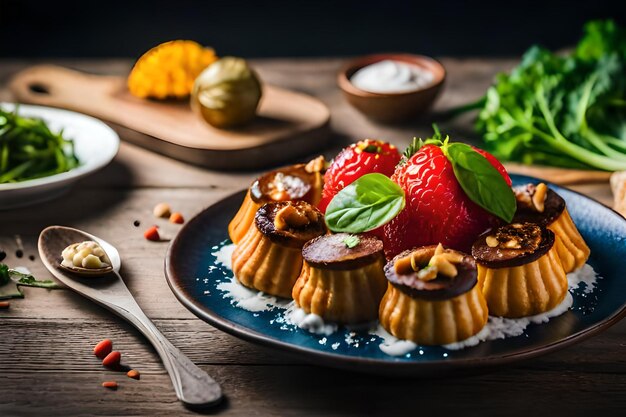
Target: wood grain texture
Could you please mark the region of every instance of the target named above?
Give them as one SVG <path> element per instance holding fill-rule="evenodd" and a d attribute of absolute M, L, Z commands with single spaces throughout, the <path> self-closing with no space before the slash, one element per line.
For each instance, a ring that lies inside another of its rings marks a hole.
<path fill-rule="evenodd" d="M 257 117 L 248 125 L 226 130 L 213 128 L 192 111 L 188 101 L 159 101 L 138 99 L 127 91 L 125 77 L 110 75 L 94 75 L 54 65 L 36 65 L 28 68 L 14 75 L 9 84 L 13 96 L 18 102 L 63 108 L 87 114 L 107 122 L 127 140 L 138 145 L 183 161 L 211 168 L 230 170 L 266 167 L 270 164 L 286 161 L 324 147 L 328 136 L 329 110 L 322 102 L 310 96 L 267 84 L 263 85 L 263 96 L 258 108 Z"/>
<path fill-rule="evenodd" d="M 219 199 L 246 187 L 258 173 L 252 172 L 226 174 L 199 169 L 123 142 L 119 154 L 111 165 L 77 185 L 66 197 L 34 207 L 0 212 L 0 247 L 8 253 L 8 264 L 28 266 L 40 279 L 49 277 L 39 260 L 30 261 L 27 256 L 35 253 L 36 238 L 45 225 L 58 224 L 83 228 L 115 244 L 123 255 L 122 271 L 128 286 L 142 308 L 169 340 L 222 385 L 228 400 L 215 414 L 234 416 L 375 416 L 461 413 L 468 416 L 535 415 L 622 415 L 626 405 L 626 322 L 571 348 L 486 374 L 433 380 L 380 378 L 316 367 L 284 355 L 231 337 L 198 320 L 175 300 L 163 277 L 163 258 L 168 242 L 146 242 L 142 235 L 145 228 L 158 223 L 165 238 L 174 236 L 180 227 L 152 217 L 151 210 L 156 203 L 165 201 L 188 218 Z M 156 353 L 131 326 L 68 290 L 44 290 L 25 287 L 25 300 L 12 300 L 10 310 L 0 310 L 0 416 L 140 415 L 153 416 L 192 415 L 178 401 Z M 335 59 L 301 60 L 254 60 L 255 67 L 267 82 L 316 96 L 331 108 L 332 146 L 323 153 L 331 158 L 345 143 L 365 137 L 378 137 L 403 147 L 411 137 L 430 134 L 430 118 L 394 128 L 378 125 L 366 119 L 345 103 L 335 84 L 335 75 L 343 61 Z M 516 60 L 442 59 L 449 73 L 446 88 L 434 112 L 480 97 L 495 73 L 513 66 Z M 143 373 L 140 382 L 103 369 L 90 350 L 103 337 L 111 337 L 123 355 L 123 361 Z M 66 60 L 55 63 L 94 73 L 121 75 L 130 67 L 130 60 L 77 61 Z M 0 61 L 0 100 L 10 99 L 6 86 L 9 77 L 35 61 Z M 610 205 L 612 201 L 608 183 L 574 185 L 574 189 Z M 459 138 L 475 138 L 467 118 L 441 123 L 441 127 Z M 116 393 L 100 387 L 101 381 L 115 378 L 121 386 Z M 15 257 L 15 235 L 20 234 L 26 256 Z M 133 220 L 141 220 L 141 227 L 133 227 Z"/>

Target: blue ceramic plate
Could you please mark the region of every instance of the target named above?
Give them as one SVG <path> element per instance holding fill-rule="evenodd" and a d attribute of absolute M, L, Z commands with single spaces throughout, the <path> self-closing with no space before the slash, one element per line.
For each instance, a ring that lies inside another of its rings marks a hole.
<path fill-rule="evenodd" d="M 570 311 L 543 324 L 530 324 L 521 336 L 484 342 L 473 347 L 451 351 L 439 346 L 419 348 L 403 356 L 395 357 L 383 353 L 379 347 L 381 339 L 366 332 L 353 334 L 350 330 L 341 330 L 329 336 L 317 335 L 276 320 L 283 313 L 279 309 L 254 313 L 235 306 L 231 302 L 217 286 L 233 275 L 229 270 L 217 264 L 213 253 L 228 242 L 227 225 L 238 209 L 243 199 L 243 191 L 231 196 L 206 209 L 186 224 L 170 246 L 165 262 L 165 269 L 169 285 L 177 298 L 195 315 L 222 330 L 246 340 L 282 349 L 317 364 L 382 374 L 419 375 L 438 374 L 481 366 L 496 365 L 532 357 L 562 348 L 591 336 L 618 322 L 626 313 L 626 276 L 623 271 L 626 257 L 626 220 L 614 211 L 591 199 L 561 187 L 551 185 L 566 201 L 569 212 L 591 249 L 590 264 L 600 276 L 592 293 L 584 293 L 584 286 L 573 292 L 573 305 Z M 538 182 L 535 178 L 513 175 L 514 184 Z"/>

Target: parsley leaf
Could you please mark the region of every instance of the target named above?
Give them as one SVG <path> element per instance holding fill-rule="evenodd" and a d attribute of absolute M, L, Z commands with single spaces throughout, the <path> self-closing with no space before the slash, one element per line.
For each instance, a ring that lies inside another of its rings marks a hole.
<path fill-rule="evenodd" d="M 611 171 L 626 170 L 626 29 L 620 27 L 613 21 L 590 21 L 585 27 L 584 35 L 573 52 L 565 55 L 557 54 L 538 46 L 531 47 L 524 55 L 520 64 L 509 74 L 499 74 L 493 86 L 488 89 L 485 96 L 473 104 L 464 105 L 450 112 L 455 115 L 477 108 L 481 109 L 475 125 L 478 132 L 482 135 L 486 149 L 498 158 L 530 164 L 554 165 L 569 168 L 591 168 Z"/>
<path fill-rule="evenodd" d="M 360 243 L 360 239 L 357 235 L 353 235 L 351 234 L 346 237 L 343 241 L 345 244 L 347 248 L 351 249 L 355 247 Z"/>

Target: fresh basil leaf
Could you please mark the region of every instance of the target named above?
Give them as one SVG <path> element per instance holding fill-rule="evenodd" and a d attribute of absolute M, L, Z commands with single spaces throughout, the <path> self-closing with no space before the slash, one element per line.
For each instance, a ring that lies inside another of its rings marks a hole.
<path fill-rule="evenodd" d="M 356 235 L 348 235 L 343 241 L 347 248 L 351 249 L 357 246 L 360 242 L 360 238 Z"/>
<path fill-rule="evenodd" d="M 513 191 L 499 172 L 484 156 L 474 150 L 471 146 L 461 143 L 452 143 L 442 147 L 443 151 L 452 165 L 455 176 L 466 195 L 475 203 L 487 211 L 507 222 L 511 222 L 516 210 L 516 201 Z"/>
<path fill-rule="evenodd" d="M 378 173 L 371 173 L 361 177 L 337 193 L 327 208 L 325 219 L 328 228 L 334 232 L 360 233 L 375 229 L 387 223 L 395 217 L 405 207 L 405 198 L 403 190 L 398 185 L 385 175 Z"/>

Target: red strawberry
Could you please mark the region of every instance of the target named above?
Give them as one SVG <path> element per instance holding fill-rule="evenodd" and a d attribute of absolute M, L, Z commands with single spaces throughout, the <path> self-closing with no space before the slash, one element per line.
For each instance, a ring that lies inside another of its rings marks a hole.
<path fill-rule="evenodd" d="M 371 173 L 380 173 L 390 177 L 393 174 L 396 166 L 400 160 L 400 154 L 395 146 L 379 140 L 365 139 L 342 150 L 333 161 L 324 176 L 324 186 L 321 200 L 318 206 L 320 211 L 325 212 L 328 205 L 335 195 L 345 187 L 364 175 Z"/>
<path fill-rule="evenodd" d="M 470 200 L 461 187 L 455 176 L 452 165 L 440 147 L 435 145 L 425 145 L 402 165 L 398 166 L 392 178 L 405 191 L 406 203 L 405 209 L 389 223 L 384 226 L 384 244 L 387 257 L 392 257 L 404 250 L 419 246 L 440 243 L 452 248 L 468 252 L 476 236 L 497 222 L 497 218 Z M 503 166 L 491 155 L 484 151 L 474 148 L 478 152 L 484 156 L 500 173 L 510 186 L 511 181 Z"/>

